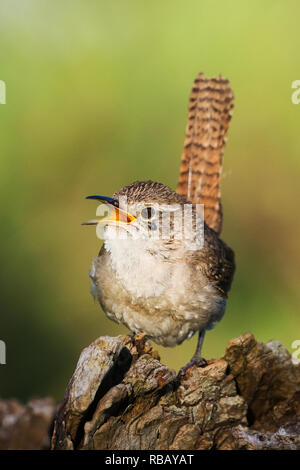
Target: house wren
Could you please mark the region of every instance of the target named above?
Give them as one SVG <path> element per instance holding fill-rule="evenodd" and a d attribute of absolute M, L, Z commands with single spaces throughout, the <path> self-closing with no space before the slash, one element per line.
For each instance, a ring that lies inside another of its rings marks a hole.
<path fill-rule="evenodd" d="M 109 215 L 84 223 L 103 228 L 104 243 L 90 270 L 91 291 L 109 318 L 128 327 L 132 333 L 145 332 L 150 339 L 164 346 L 175 346 L 199 332 L 199 337 L 196 351 L 190 362 L 179 371 L 180 376 L 192 365 L 204 366 L 207 361 L 200 355 L 205 331 L 214 327 L 215 322 L 221 320 L 225 310 L 227 295 L 230 288 L 235 267 L 233 251 L 219 238 L 222 222 L 222 212 L 220 198 L 220 183 L 223 152 L 233 106 L 234 97 L 228 81 L 220 76 L 210 79 L 200 73 L 195 80 L 190 97 L 188 119 L 177 192 L 160 183 L 149 181 L 137 181 L 115 193 L 112 198 L 103 196 L 88 196 L 99 201 L 109 210 Z"/>

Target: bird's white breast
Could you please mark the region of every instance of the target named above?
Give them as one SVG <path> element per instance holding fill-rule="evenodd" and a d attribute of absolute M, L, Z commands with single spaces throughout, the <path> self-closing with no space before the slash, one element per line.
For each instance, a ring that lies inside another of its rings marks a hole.
<path fill-rule="evenodd" d="M 147 240 L 136 240 L 128 238 L 124 240 L 117 240 L 107 239 L 105 242 L 105 248 L 110 254 L 112 267 L 115 272 L 117 277 L 128 291 L 135 297 L 141 297 L 145 298 L 149 297 L 162 295 L 167 288 L 170 287 L 170 267 L 167 262 L 158 262 L 157 258 L 147 250 Z"/>
<path fill-rule="evenodd" d="M 135 332 L 140 331 L 146 332 L 154 341 L 165 346 L 175 346 L 191 336 L 198 330 L 211 327 L 212 323 L 222 316 L 225 306 L 225 301 L 216 292 L 213 286 L 202 282 L 200 272 L 196 273 L 199 278 L 195 279 L 195 271 L 189 265 L 184 257 L 175 260 L 168 257 L 167 253 L 153 250 L 154 244 L 146 240 L 124 239 L 111 239 L 107 237 L 104 244 L 106 254 L 101 255 L 95 259 L 90 273 L 92 282 L 91 289 L 93 295 L 98 298 L 108 317 L 118 322 L 122 322 Z"/>

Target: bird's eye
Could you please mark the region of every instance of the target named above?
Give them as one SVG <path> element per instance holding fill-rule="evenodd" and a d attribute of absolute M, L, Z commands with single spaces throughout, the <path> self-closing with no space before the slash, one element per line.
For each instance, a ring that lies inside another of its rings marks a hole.
<path fill-rule="evenodd" d="M 141 214 L 142 218 L 146 220 L 150 220 L 154 217 L 155 213 L 155 210 L 151 207 L 146 207 L 142 209 Z"/>

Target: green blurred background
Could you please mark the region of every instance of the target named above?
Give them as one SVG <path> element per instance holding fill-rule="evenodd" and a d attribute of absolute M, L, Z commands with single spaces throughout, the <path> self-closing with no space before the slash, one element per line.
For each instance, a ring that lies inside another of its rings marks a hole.
<path fill-rule="evenodd" d="M 300 43 L 299 26 L 300 5 L 298 1 L 255 0 L 250 3 L 235 1 L 170 0 L 149 2 L 133 1 L 91 1 L 0 0 L 0 79 L 7 83 L 7 105 L 0 105 L 1 253 L 1 307 L 0 338 L 7 344 L 7 364 L 0 366 L 0 395 L 24 400 L 31 396 L 53 395 L 60 400 L 82 349 L 100 335 L 116 335 L 127 331 L 106 318 L 90 295 L 88 272 L 91 261 L 100 248 L 94 229 L 80 226 L 81 222 L 94 216 L 96 205 L 84 199 L 87 194 L 110 194 L 134 180 L 154 179 L 176 187 L 186 122 L 188 97 L 193 80 L 200 70 L 211 76 L 221 73 L 230 80 L 236 96 L 235 110 L 225 154 L 222 189 L 224 213 L 223 239 L 236 251 L 237 269 L 225 317 L 213 332 L 208 332 L 203 353 L 207 358 L 222 355 L 230 338 L 251 330 L 259 340 L 279 339 L 291 350 L 291 342 L 300 338 L 299 317 L 299 189 L 300 105 L 291 104 L 292 81 L 300 79 L 299 60 Z M 195 347 L 195 338 L 174 349 L 159 348 L 163 362 L 177 369 L 188 361 Z"/>

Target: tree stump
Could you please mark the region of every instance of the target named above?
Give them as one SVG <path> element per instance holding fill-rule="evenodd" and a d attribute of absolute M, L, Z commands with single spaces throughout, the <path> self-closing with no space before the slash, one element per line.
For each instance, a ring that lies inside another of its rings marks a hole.
<path fill-rule="evenodd" d="M 226 449 L 300 449 L 300 364 L 293 360 L 287 350 L 277 340 L 266 344 L 256 341 L 253 334 L 249 333 L 231 340 L 222 358 L 210 360 L 205 368 L 191 367 L 179 382 L 176 378 L 176 373 L 160 363 L 158 355 L 144 335 L 109 337 L 100 337 L 82 352 L 73 376 L 67 388 L 63 402 L 56 416 L 51 449 L 169 450 Z"/>

